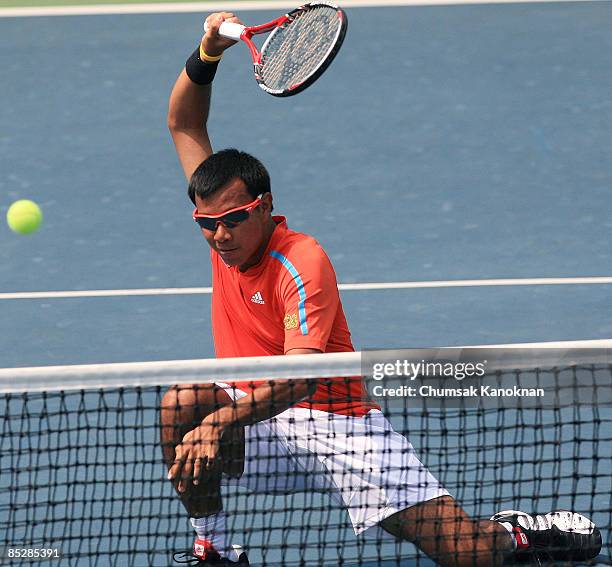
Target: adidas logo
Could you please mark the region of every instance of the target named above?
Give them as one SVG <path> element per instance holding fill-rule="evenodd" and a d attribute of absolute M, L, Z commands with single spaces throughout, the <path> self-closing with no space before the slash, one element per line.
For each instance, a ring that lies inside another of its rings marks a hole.
<path fill-rule="evenodd" d="M 259 304 L 265 304 L 265 302 L 260 292 L 256 292 L 251 298 L 251 302 Z"/>

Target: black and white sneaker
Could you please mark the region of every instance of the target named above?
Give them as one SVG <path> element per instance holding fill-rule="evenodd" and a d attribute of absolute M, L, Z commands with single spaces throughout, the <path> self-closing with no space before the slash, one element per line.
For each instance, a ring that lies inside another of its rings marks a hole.
<path fill-rule="evenodd" d="M 602 538 L 599 529 L 587 518 L 581 514 L 565 510 L 559 510 L 545 514 L 532 515 L 519 511 L 510 510 L 497 513 L 490 519 L 500 523 L 513 534 L 516 541 L 516 548 L 515 557 L 518 562 L 530 562 L 535 565 L 541 565 L 553 562 L 564 562 L 587 561 L 594 558 L 599 554 L 602 544 Z"/>
<path fill-rule="evenodd" d="M 211 544 L 205 540 L 195 539 L 193 551 L 175 553 L 173 558 L 176 563 L 191 565 L 194 567 L 249 567 L 249 561 L 247 555 L 239 545 L 232 545 L 232 550 L 227 557 L 221 557 Z"/>

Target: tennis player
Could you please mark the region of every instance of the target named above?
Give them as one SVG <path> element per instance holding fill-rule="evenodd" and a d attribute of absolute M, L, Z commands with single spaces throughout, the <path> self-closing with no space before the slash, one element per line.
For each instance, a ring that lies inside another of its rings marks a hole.
<path fill-rule="evenodd" d="M 163 454 L 173 483 L 187 511 L 196 534 L 193 553 L 186 561 L 203 566 L 248 565 L 247 552 L 228 540 L 220 485 L 237 481 L 254 490 L 325 490 L 347 511 L 356 534 L 380 534 L 413 542 L 442 566 L 491 566 L 521 558 L 535 562 L 547 557 L 582 558 L 598 555 L 601 544 L 601 534 L 585 516 L 565 510 L 534 516 L 518 511 L 501 512 L 489 520 L 472 520 L 418 459 L 411 444 L 393 428 L 369 397 L 360 378 L 325 381 L 291 381 L 174 386 L 164 395 L 161 412 Z M 213 279 L 212 318 L 216 357 L 310 354 L 354 351 L 338 292 L 334 269 L 322 248 L 312 237 L 290 230 L 285 217 L 272 215 L 273 201 L 268 173 L 256 158 L 233 149 L 213 153 L 206 127 L 210 108 L 211 85 L 224 50 L 234 44 L 216 33 L 222 21 L 239 22 L 233 14 L 224 12 L 208 16 L 209 30 L 179 76 L 170 98 L 168 123 L 183 170 L 189 182 L 189 197 L 195 205 L 194 217 L 210 247 Z"/>

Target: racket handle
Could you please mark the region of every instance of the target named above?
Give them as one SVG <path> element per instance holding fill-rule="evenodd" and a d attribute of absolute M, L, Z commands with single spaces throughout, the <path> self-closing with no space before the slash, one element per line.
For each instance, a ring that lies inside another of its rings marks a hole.
<path fill-rule="evenodd" d="M 231 22 L 223 22 L 219 29 L 219 35 L 225 38 L 230 39 L 237 41 L 241 39 L 241 35 L 245 28 L 243 25 Z M 208 24 L 209 23 L 205 22 L 204 31 L 207 32 L 209 28 Z"/>

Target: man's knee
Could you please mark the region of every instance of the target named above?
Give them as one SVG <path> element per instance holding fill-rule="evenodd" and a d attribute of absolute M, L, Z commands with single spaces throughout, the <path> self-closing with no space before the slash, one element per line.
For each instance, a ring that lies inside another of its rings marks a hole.
<path fill-rule="evenodd" d="M 161 402 L 161 420 L 164 425 L 176 425 L 185 421 L 186 418 L 192 418 L 197 409 L 198 401 L 196 393 L 197 386 L 190 384 L 178 384 L 174 386 L 170 386 L 164 395 Z"/>
<path fill-rule="evenodd" d="M 182 439 L 185 434 L 194 427 L 198 419 L 196 408 L 196 398 L 192 390 L 190 393 L 191 385 L 185 386 L 182 385 L 170 387 L 163 396 L 160 405 L 161 442 L 165 460 L 171 463 L 174 459 L 174 448 Z"/>
<path fill-rule="evenodd" d="M 174 446 L 180 442 L 186 433 L 193 429 L 208 415 L 223 406 L 232 403 L 232 400 L 226 391 L 214 384 L 178 384 L 170 387 L 162 398 L 160 406 L 161 438 L 164 454 L 167 461 L 174 460 Z M 242 454 L 244 454 L 244 440 L 242 431 Z M 234 436 L 227 435 L 230 439 Z"/>

